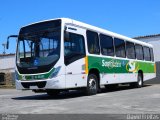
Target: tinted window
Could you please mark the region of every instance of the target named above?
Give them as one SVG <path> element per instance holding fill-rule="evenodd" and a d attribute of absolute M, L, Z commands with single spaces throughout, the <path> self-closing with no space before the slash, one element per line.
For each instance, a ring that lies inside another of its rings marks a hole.
<path fill-rule="evenodd" d="M 114 50 L 113 41 L 112 37 L 100 34 L 100 41 L 101 47 L 101 51 L 103 55 L 114 56 Z"/>
<path fill-rule="evenodd" d="M 124 40 L 123 40 L 116 38 L 114 40 L 115 48 L 115 52 L 117 57 L 126 57 L 125 52 L 125 44 Z"/>
<path fill-rule="evenodd" d="M 84 37 L 81 35 L 70 33 L 69 34 L 69 38 L 66 39 L 65 37 L 64 44 L 65 64 L 67 65 L 79 59 L 84 57 L 85 55 L 85 50 Z"/>
<path fill-rule="evenodd" d="M 88 46 L 88 50 L 90 54 L 99 54 L 100 53 L 99 42 L 98 34 L 96 33 L 97 32 L 87 31 L 87 40 Z"/>
<path fill-rule="evenodd" d="M 150 55 L 150 51 L 149 48 L 144 46 L 143 48 L 144 54 L 144 58 L 146 61 L 150 61 L 151 59 Z"/>
<path fill-rule="evenodd" d="M 153 50 L 154 49 L 150 48 L 151 60 L 154 61 L 154 57 Z"/>
<path fill-rule="evenodd" d="M 131 59 L 135 59 L 135 50 L 134 43 L 128 42 L 126 42 L 126 51 L 127 57 Z"/>
<path fill-rule="evenodd" d="M 144 59 L 143 55 L 144 57 L 143 53 L 143 49 L 141 45 L 135 44 L 136 57 L 138 60 L 143 60 Z"/>

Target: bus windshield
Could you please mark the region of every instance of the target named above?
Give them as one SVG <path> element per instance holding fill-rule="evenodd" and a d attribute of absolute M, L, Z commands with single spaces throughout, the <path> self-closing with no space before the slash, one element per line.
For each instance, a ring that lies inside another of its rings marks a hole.
<path fill-rule="evenodd" d="M 47 70 L 44 72 L 46 72 L 50 69 L 47 69 L 48 68 L 52 68 L 47 66 L 50 66 L 58 60 L 60 56 L 60 38 L 61 32 L 59 27 L 53 28 L 47 28 L 43 27 L 43 25 L 41 22 L 40 26 L 42 27 L 35 27 L 39 29 L 34 31 L 34 25 L 32 25 L 32 27 L 24 29 L 21 30 L 19 35 L 17 49 L 17 56 L 16 60 L 18 68 L 27 68 L 29 71 L 31 68 L 33 73 L 33 69 L 37 69 L 35 73 L 42 71 L 40 67 L 43 67 L 44 70 Z M 46 69 L 45 69 L 45 65 L 46 67 Z"/>

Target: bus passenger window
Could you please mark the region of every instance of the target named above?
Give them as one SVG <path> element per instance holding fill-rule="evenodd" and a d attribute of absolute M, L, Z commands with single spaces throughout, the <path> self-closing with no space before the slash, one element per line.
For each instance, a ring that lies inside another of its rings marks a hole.
<path fill-rule="evenodd" d="M 98 35 L 96 32 L 93 32 L 88 30 L 87 33 L 87 38 L 88 50 L 90 54 L 100 54 L 99 40 Z"/>
<path fill-rule="evenodd" d="M 147 61 L 150 61 L 151 59 L 150 52 L 148 47 L 143 46 L 144 55 L 144 59 Z"/>
<path fill-rule="evenodd" d="M 135 48 L 134 43 L 130 42 L 127 41 L 126 44 L 126 51 L 127 57 L 131 59 L 135 59 L 136 55 L 135 57 Z"/>
<path fill-rule="evenodd" d="M 143 50 L 142 46 L 138 44 L 135 44 L 136 57 L 138 60 L 143 60 L 144 59 Z"/>
<path fill-rule="evenodd" d="M 123 40 L 116 38 L 114 39 L 115 51 L 117 57 L 121 57 L 125 58 L 126 57 L 125 48 L 125 44 L 124 40 Z"/>
<path fill-rule="evenodd" d="M 153 48 L 150 48 L 151 60 L 154 61 L 154 59 Z"/>
<path fill-rule="evenodd" d="M 101 34 L 100 35 L 100 41 L 101 49 L 101 53 L 104 55 L 110 56 L 114 56 L 114 52 L 113 39 L 112 37 Z"/>

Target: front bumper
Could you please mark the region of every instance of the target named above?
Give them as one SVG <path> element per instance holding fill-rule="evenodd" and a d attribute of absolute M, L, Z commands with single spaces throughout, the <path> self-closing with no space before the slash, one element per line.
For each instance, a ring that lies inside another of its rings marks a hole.
<path fill-rule="evenodd" d="M 26 81 L 16 80 L 16 89 L 19 90 L 31 90 L 46 89 L 65 89 L 65 75 L 61 75 L 56 77 L 55 77 L 51 79 L 39 80 L 30 80 Z"/>

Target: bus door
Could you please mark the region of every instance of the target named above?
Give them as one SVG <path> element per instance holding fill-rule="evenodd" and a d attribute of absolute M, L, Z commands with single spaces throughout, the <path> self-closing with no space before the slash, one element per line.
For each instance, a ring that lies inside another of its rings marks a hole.
<path fill-rule="evenodd" d="M 86 30 L 84 29 L 73 26 L 71 26 L 67 25 L 66 28 L 64 35 L 64 52 L 65 70 L 66 88 L 70 88 L 86 86 L 87 82 L 86 80 L 85 69 L 85 58 L 86 54 L 85 47 L 85 40 Z"/>

